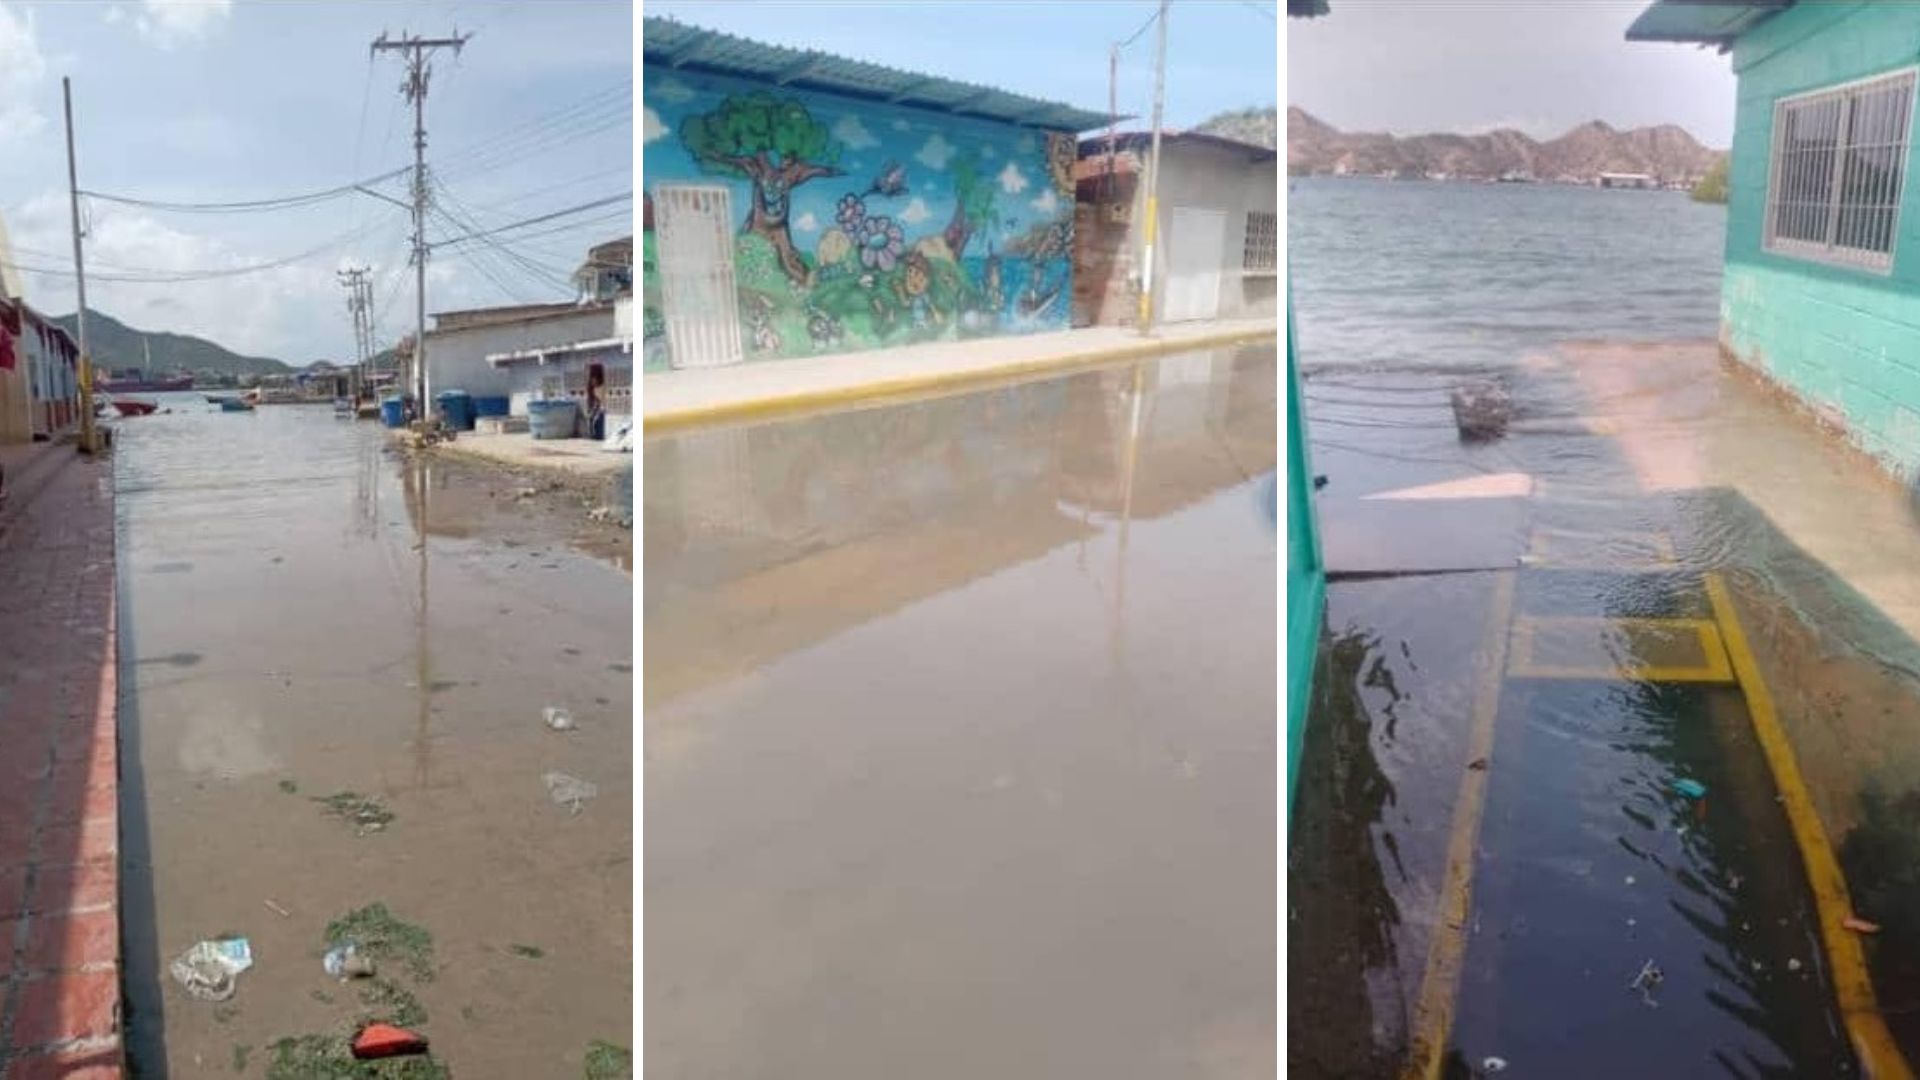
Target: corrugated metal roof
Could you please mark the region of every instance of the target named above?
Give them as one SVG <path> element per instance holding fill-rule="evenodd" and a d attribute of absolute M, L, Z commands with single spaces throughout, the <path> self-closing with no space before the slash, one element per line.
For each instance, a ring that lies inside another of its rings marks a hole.
<path fill-rule="evenodd" d="M 1263 161 L 1277 158 L 1277 149 L 1204 132 L 1184 130 L 1162 129 L 1163 142 L 1203 144 L 1246 155 L 1250 161 Z M 1115 133 L 1114 140 L 1118 149 L 1129 150 L 1144 149 L 1151 145 L 1151 131 L 1124 131 Z M 1084 158 L 1106 154 L 1107 136 L 1104 132 L 1085 136 L 1079 142 L 1079 155 Z"/>
<path fill-rule="evenodd" d="M 1656 0 L 1630 25 L 1625 36 L 1628 41 L 1657 41 L 1711 44 L 1726 50 L 1736 38 L 1778 12 L 1792 6 L 1796 0 Z"/>
<path fill-rule="evenodd" d="M 777 84 L 995 120 L 1049 130 L 1080 132 L 1107 125 L 1109 115 L 941 77 L 908 72 L 817 51 L 769 45 L 661 17 L 643 19 L 643 58 L 644 62 L 745 78 L 768 80 Z"/>

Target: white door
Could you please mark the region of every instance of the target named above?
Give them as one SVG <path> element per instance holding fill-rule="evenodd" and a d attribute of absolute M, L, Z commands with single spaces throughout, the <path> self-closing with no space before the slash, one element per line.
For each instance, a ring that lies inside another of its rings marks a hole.
<path fill-rule="evenodd" d="M 700 185 L 659 185 L 655 191 L 663 311 L 671 366 L 677 369 L 719 366 L 737 362 L 743 358 L 733 263 L 734 241 L 729 191 L 725 187 Z"/>
<path fill-rule="evenodd" d="M 1167 276 L 1164 292 L 1164 322 L 1174 322 L 1210 319 L 1217 316 L 1224 262 L 1226 217 L 1223 211 L 1174 206 L 1165 240 L 1167 251 Z"/>

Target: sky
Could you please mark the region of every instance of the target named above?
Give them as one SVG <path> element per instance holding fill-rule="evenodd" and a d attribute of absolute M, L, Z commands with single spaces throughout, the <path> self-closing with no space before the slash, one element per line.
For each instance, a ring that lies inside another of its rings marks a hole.
<path fill-rule="evenodd" d="M 626 0 L 543 0 L 538 4 L 480 0 L 253 0 L 101 0 L 30 3 L 0 0 L 0 210 L 19 266 L 48 268 L 23 274 L 26 299 L 36 310 L 61 315 L 75 308 L 60 77 L 72 78 L 80 188 L 159 203 L 265 200 L 331 189 L 412 164 L 411 109 L 399 91 L 403 66 L 395 53 L 370 58 L 368 45 L 381 33 L 474 34 L 460 55 L 436 57 L 426 105 L 429 165 L 446 192 L 439 207 L 458 221 L 494 227 L 632 192 L 635 17 Z M 189 213 L 85 198 L 89 305 L 142 330 L 196 333 L 237 351 L 295 362 L 352 359 L 352 322 L 335 272 L 346 265 L 372 265 L 382 346 L 413 329 L 414 293 L 406 258 L 407 212 L 371 197 L 351 194 L 296 208 L 254 213 Z M 566 280 L 591 244 L 632 233 L 630 200 L 564 217 L 435 254 L 429 262 L 428 311 L 573 297 Z M 200 281 L 128 282 L 108 278 L 281 265 Z M 474 228 L 436 217 L 428 225 L 430 241 Z M 375 185 L 389 196 L 406 197 L 405 178 Z"/>
<path fill-rule="evenodd" d="M 849 0 L 647 0 L 646 13 L 769 43 L 818 50 L 900 69 L 995 87 L 1099 112 L 1109 108 L 1109 48 L 1150 21 L 1158 0 L 919 0 L 913 3 Z M 1219 112 L 1277 104 L 1277 0 L 1175 0 L 1168 22 L 1168 49 L 1164 117 L 1169 127 L 1191 127 Z M 1119 111 L 1139 118 L 1132 126 L 1144 128 L 1152 107 L 1155 34 L 1149 29 L 1122 52 L 1118 82 Z"/>
<path fill-rule="evenodd" d="M 1595 118 L 1621 129 L 1667 123 L 1677 124 L 1710 147 L 1730 145 L 1735 110 L 1735 82 L 1727 55 L 1690 45 L 1626 42 L 1624 31 L 1650 0 L 1331 0 L 1328 16 L 1288 20 L 1288 102 L 1343 130 L 1408 135 L 1439 131 L 1478 132 L 1503 126 L 1548 139 Z"/>

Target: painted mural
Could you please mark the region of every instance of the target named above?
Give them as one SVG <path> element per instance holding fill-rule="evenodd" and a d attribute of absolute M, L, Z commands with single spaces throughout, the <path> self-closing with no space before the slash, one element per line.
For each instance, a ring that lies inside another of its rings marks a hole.
<path fill-rule="evenodd" d="M 733 257 L 744 351 L 748 358 L 807 356 L 902 344 L 1067 328 L 1071 296 L 1075 139 L 1063 134 L 650 67 L 645 74 L 644 167 L 649 196 L 665 183 L 723 184 L 729 187 L 736 228 Z M 643 231 L 643 312 L 649 369 L 667 363 L 650 205 Z"/>

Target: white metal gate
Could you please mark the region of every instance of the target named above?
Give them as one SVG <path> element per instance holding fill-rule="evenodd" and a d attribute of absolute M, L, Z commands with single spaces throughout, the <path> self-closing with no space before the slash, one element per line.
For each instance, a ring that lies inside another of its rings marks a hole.
<path fill-rule="evenodd" d="M 743 357 L 733 262 L 734 242 L 729 190 L 724 187 L 701 185 L 659 185 L 655 190 L 663 310 L 671 366 L 677 369 L 719 366 L 739 362 Z"/>
<path fill-rule="evenodd" d="M 1226 217 L 1223 211 L 1174 206 L 1166 239 L 1167 257 L 1167 277 L 1164 289 L 1164 321 L 1171 322 L 1211 319 L 1217 316 L 1225 252 Z"/>

